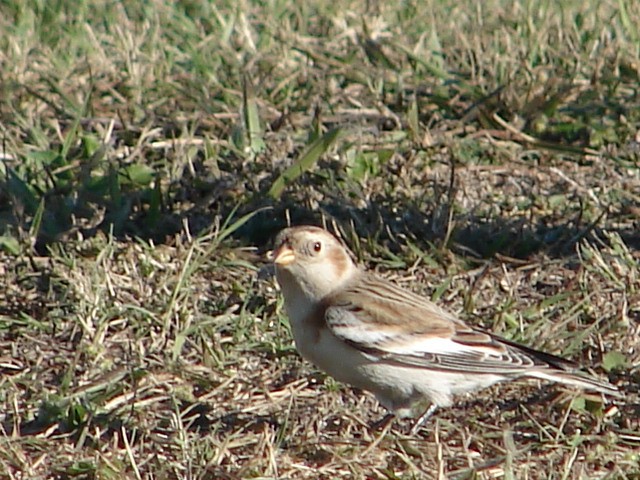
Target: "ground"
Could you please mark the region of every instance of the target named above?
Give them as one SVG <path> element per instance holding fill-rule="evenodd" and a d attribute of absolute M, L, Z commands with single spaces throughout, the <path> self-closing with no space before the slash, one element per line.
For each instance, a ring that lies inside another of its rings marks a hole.
<path fill-rule="evenodd" d="M 363 2 L 145 2 L 35 1 L 0 5 L 0 87 L 0 369 L 0 477 L 12 479 L 79 478 L 113 479 L 358 478 L 362 479 L 465 478 L 546 479 L 640 479 L 640 121 L 640 4 L 630 1 L 549 3 L 497 1 Z M 619 387 L 625 398 L 614 399 L 542 382 L 518 382 L 494 386 L 438 412 L 417 435 L 409 435 L 408 422 L 398 421 L 385 432 L 370 427 L 386 413 L 369 394 L 336 382 L 297 356 L 267 255 L 274 235 L 287 224 L 323 224 L 343 238 L 361 264 L 428 297 L 472 324 L 523 344 L 569 358 Z"/>

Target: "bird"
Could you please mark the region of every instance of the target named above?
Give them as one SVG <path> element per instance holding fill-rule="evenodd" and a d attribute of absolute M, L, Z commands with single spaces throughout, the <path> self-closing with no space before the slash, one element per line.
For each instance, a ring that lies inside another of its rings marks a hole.
<path fill-rule="evenodd" d="M 476 391 L 500 382 L 524 378 L 540 379 L 582 388 L 617 397 L 623 396 L 615 386 L 583 371 L 574 363 L 554 355 L 536 350 L 467 324 L 458 317 L 419 295 L 358 266 L 347 248 L 333 235 L 323 228 L 312 226 L 295 226 L 284 229 L 276 236 L 272 255 L 276 276 L 283 298 L 295 345 L 301 356 L 337 380 L 372 393 L 389 412 L 384 420 L 419 416 L 410 432 L 416 433 L 437 408 L 452 406 L 455 396 Z"/>

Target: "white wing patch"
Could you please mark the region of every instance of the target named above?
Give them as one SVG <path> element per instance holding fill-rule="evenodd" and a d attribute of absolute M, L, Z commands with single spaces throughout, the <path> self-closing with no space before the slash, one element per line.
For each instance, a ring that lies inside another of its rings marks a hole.
<path fill-rule="evenodd" d="M 445 355 L 468 354 L 474 354 L 497 357 L 501 354 L 492 346 L 481 347 L 476 345 L 466 345 L 455 341 L 450 338 L 438 337 L 428 337 L 424 336 L 410 339 L 398 335 L 398 338 L 390 339 L 381 346 L 387 352 L 405 355 L 442 354 Z"/>
<path fill-rule="evenodd" d="M 357 344 L 372 348 L 378 348 L 387 349 L 381 346 L 393 342 L 394 334 L 365 327 L 365 326 L 354 323 L 353 325 L 331 325 L 331 329 L 338 337 L 346 339 Z"/>
<path fill-rule="evenodd" d="M 442 355 L 451 355 L 472 354 L 480 356 L 499 358 L 503 352 L 496 351 L 495 347 L 489 344 L 485 347 L 476 345 L 468 345 L 457 342 L 450 338 L 413 334 L 409 331 L 403 332 L 383 330 L 364 324 L 353 314 L 342 309 L 331 309 L 329 325 L 331 329 L 336 336 L 363 347 L 400 355 L 419 356 L 427 354 Z"/>

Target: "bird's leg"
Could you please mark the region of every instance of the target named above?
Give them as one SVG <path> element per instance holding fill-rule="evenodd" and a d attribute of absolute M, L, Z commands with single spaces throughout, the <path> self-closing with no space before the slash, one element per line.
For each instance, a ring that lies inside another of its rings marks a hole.
<path fill-rule="evenodd" d="M 371 430 L 382 430 L 386 428 L 395 418 L 394 414 L 389 412 L 382 418 L 372 423 L 370 427 Z"/>
<path fill-rule="evenodd" d="M 411 435 L 417 434 L 419 430 L 428 419 L 433 415 L 437 408 L 437 404 L 431 404 L 419 418 L 415 422 L 412 427 L 410 431 Z"/>

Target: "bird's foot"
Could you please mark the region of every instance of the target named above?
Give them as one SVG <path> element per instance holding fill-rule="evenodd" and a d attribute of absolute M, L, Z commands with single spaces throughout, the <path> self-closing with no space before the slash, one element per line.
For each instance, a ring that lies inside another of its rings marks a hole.
<path fill-rule="evenodd" d="M 392 423 L 395 419 L 395 415 L 392 413 L 387 413 L 384 417 L 374 422 L 370 425 L 370 429 L 373 430 L 383 430 Z"/>

